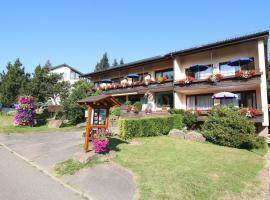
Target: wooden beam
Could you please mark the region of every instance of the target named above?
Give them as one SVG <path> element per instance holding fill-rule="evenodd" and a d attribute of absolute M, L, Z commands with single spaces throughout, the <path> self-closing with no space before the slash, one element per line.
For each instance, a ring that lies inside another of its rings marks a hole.
<path fill-rule="evenodd" d="M 89 104 L 88 106 L 87 121 L 86 126 L 85 141 L 84 148 L 85 152 L 87 152 L 89 147 L 90 132 L 91 126 L 91 116 L 92 108 Z"/>

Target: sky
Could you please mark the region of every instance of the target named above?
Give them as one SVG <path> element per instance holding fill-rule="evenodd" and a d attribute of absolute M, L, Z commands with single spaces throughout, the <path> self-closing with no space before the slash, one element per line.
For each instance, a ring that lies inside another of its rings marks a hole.
<path fill-rule="evenodd" d="M 27 72 L 32 73 L 38 64 L 44 64 L 48 59 L 54 66 L 64 63 L 68 64 L 84 73 L 92 72 L 96 64 L 100 59 L 103 53 L 107 52 L 111 62 L 115 58 L 119 59 L 123 58 L 125 63 L 163 54 L 178 50 L 221 40 L 228 38 L 270 29 L 270 0 L 185 0 L 100 0 L 0 0 L 0 71 L 6 69 L 6 65 L 9 61 L 13 62 L 19 57 Z"/>

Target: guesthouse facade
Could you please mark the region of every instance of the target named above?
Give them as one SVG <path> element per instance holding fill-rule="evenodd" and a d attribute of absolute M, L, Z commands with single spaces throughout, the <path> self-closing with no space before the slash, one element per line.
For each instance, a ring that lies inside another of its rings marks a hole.
<path fill-rule="evenodd" d="M 153 112 L 161 112 L 173 108 L 188 110 L 193 111 L 198 113 L 198 120 L 204 121 L 209 111 L 214 105 L 223 104 L 232 104 L 242 109 L 242 111 L 250 115 L 251 120 L 257 125 L 259 133 L 264 134 L 268 133 L 269 118 L 268 113 L 267 86 L 267 47 L 269 32 L 263 31 L 200 46 L 173 52 L 163 55 L 133 62 L 108 69 L 104 71 L 94 72 L 82 75 L 82 76 L 91 80 L 94 84 L 96 89 L 115 97 L 122 103 L 128 101 L 133 102 L 140 101 L 143 105 L 143 110 L 150 110 Z M 229 92 L 237 95 L 237 98 L 231 98 L 217 99 L 213 98 L 214 95 L 221 92 Z"/>

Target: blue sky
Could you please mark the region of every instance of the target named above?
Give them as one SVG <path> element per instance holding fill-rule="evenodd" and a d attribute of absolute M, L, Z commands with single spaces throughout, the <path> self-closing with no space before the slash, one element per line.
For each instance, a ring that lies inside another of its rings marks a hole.
<path fill-rule="evenodd" d="M 122 58 L 127 62 L 167 53 L 176 50 L 244 34 L 270 29 L 270 0 L 223 0 L 218 1 L 210 0 L 199 1 L 191 0 L 187 1 L 161 0 L 73 0 L 0 0 L 0 71 L 5 69 L 7 62 L 20 58 L 28 72 L 32 72 L 37 64 L 43 64 L 49 59 L 53 65 L 66 63 L 85 73 L 92 71 L 103 53 L 107 52 L 111 60 Z"/>

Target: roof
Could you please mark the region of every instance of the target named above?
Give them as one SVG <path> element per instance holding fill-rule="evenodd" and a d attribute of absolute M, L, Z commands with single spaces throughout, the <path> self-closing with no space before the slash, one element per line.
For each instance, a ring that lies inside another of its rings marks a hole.
<path fill-rule="evenodd" d="M 69 68 L 73 71 L 81 75 L 83 75 L 83 73 L 72 67 L 71 66 L 64 63 L 64 64 L 59 65 L 52 67 L 50 67 L 50 70 L 54 70 L 60 68 L 65 67 Z"/>
<path fill-rule="evenodd" d="M 268 39 L 269 33 L 269 31 L 261 31 L 263 32 L 258 32 L 251 34 L 244 35 L 215 42 L 202 45 L 193 47 L 171 52 L 164 55 L 152 57 L 121 65 L 119 65 L 116 67 L 112 67 L 106 70 L 95 72 L 88 73 L 81 76 L 82 77 L 88 77 L 88 76 L 101 74 L 105 72 L 109 72 L 119 70 L 125 68 L 129 68 L 137 66 L 144 64 L 148 64 L 157 62 L 162 61 L 168 60 L 175 56 L 182 55 L 186 55 L 188 54 L 201 52 L 207 50 L 215 49 L 221 47 L 233 45 L 241 43 L 248 41 L 255 40 L 262 37 L 266 37 L 266 39 Z"/>
<path fill-rule="evenodd" d="M 86 104 L 92 106 L 92 107 L 96 105 L 97 106 L 103 106 L 107 107 L 120 106 L 121 104 L 120 102 L 113 97 L 109 95 L 100 95 L 96 96 L 90 96 L 78 101 L 78 103 L 84 105 L 82 104 Z"/>

